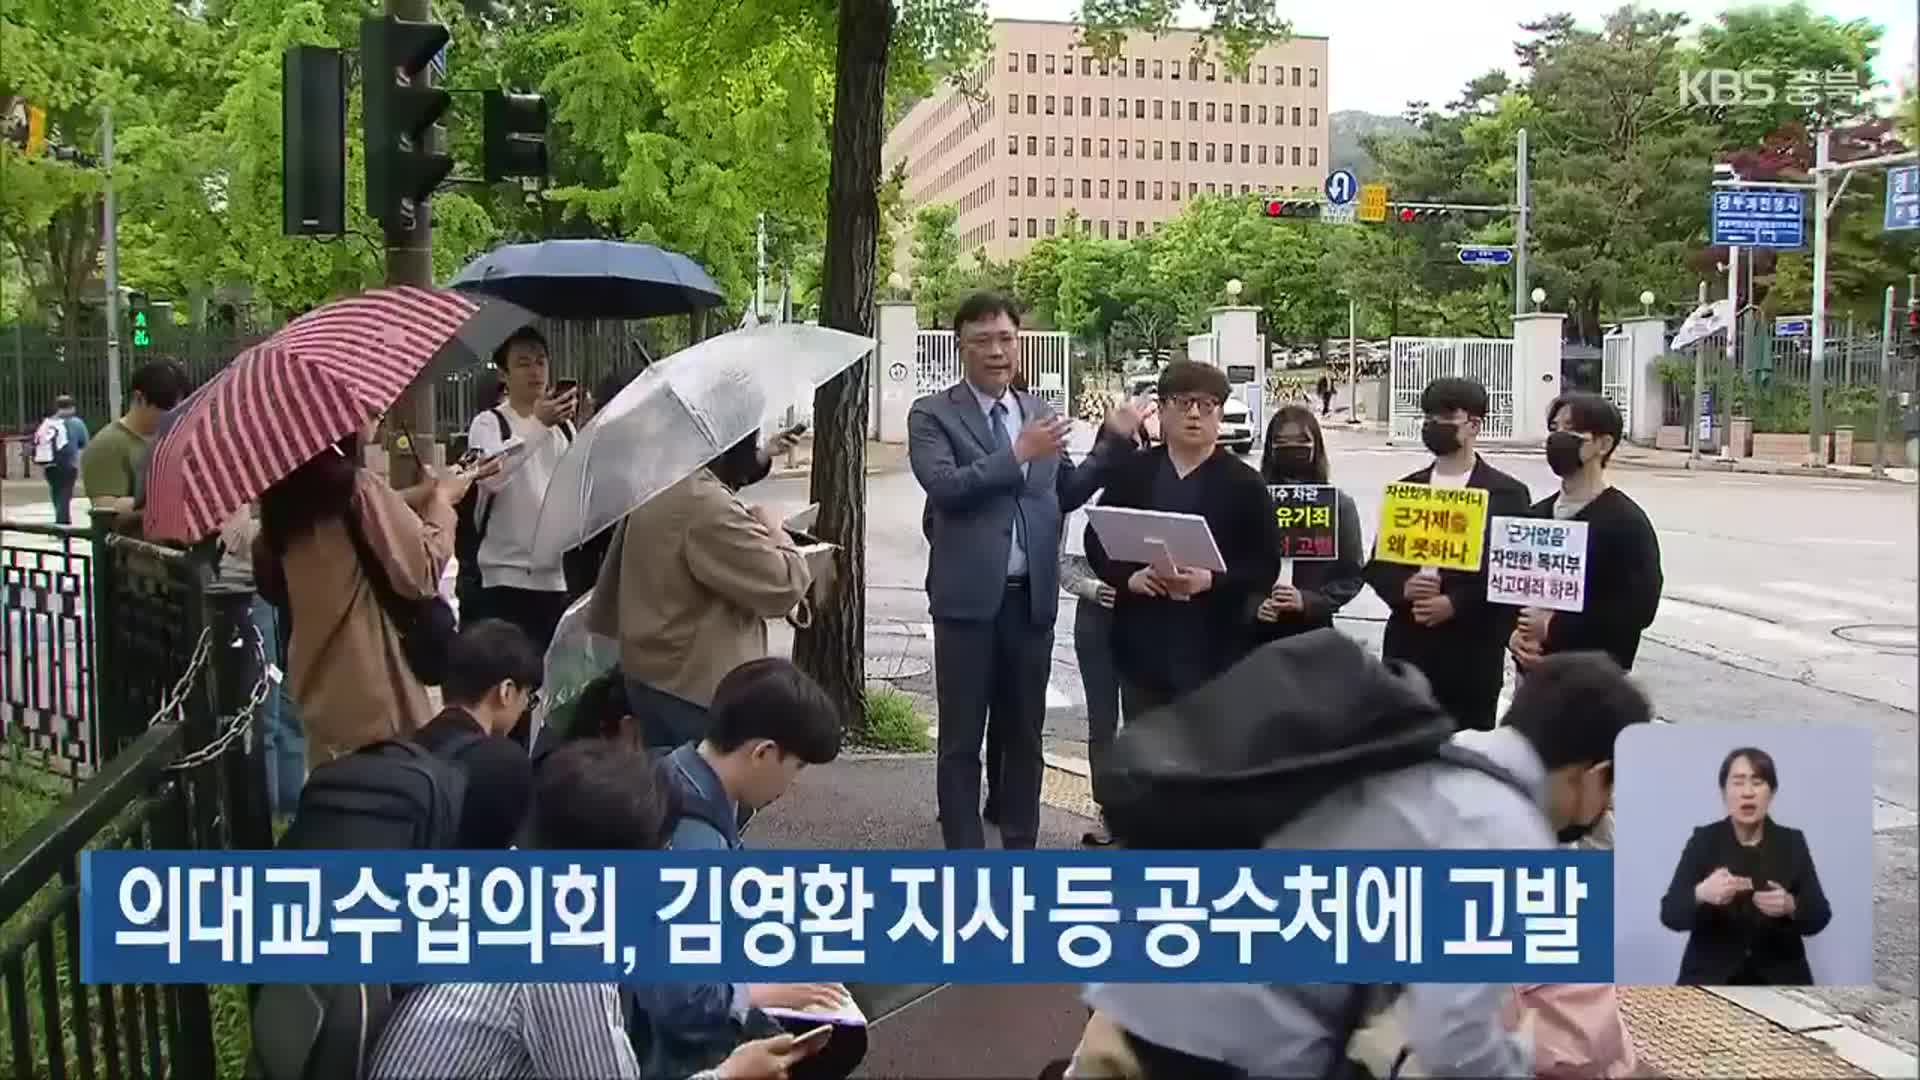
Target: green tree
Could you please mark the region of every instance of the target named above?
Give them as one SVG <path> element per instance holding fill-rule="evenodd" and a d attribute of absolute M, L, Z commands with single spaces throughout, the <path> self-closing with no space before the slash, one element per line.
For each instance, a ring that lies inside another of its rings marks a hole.
<path fill-rule="evenodd" d="M 960 264 L 960 243 L 954 227 L 959 213 L 953 204 L 931 204 L 921 208 L 915 215 L 912 229 L 910 285 L 917 304 L 920 321 L 925 325 L 941 325 L 952 313 L 967 279 Z"/>
<path fill-rule="evenodd" d="M 1723 149 L 1757 146 L 1768 136 L 1789 127 L 1813 129 L 1823 125 L 1841 126 L 1865 118 L 1871 111 L 1864 93 L 1856 98 L 1848 87 L 1866 90 L 1873 82 L 1871 64 L 1885 30 L 1865 18 L 1846 20 L 1812 11 L 1803 0 L 1768 8 L 1756 5 L 1731 9 L 1700 29 L 1697 47 L 1681 70 L 1766 71 L 1777 97 L 1770 106 L 1751 103 L 1706 107 L 1706 121 L 1718 131 Z M 1807 88 L 1794 83 L 1799 72 L 1825 79 L 1838 75 L 1839 93 L 1829 93 L 1826 84 Z M 1703 108 L 1686 101 L 1681 108 Z"/>

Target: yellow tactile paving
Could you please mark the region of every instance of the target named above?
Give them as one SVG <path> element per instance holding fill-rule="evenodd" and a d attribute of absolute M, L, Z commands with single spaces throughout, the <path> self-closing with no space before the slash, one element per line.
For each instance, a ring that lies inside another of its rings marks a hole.
<path fill-rule="evenodd" d="M 1824 1044 L 1786 1031 L 1760 1016 L 1705 991 L 1689 987 L 1621 987 L 1622 1007 L 1640 1059 L 1638 1075 L 1683 1080 L 1731 1080 L 1736 1077 L 1760 1080 L 1850 1080 L 1873 1076 L 1851 1065 Z M 1087 778 L 1049 766 L 1043 784 L 1043 803 L 1090 819 L 1095 811 Z"/>

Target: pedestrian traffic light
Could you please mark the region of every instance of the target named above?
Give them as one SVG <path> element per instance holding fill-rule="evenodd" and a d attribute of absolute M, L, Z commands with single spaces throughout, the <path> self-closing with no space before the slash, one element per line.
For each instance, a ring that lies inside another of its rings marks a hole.
<path fill-rule="evenodd" d="M 1318 218 L 1321 204 L 1318 200 L 1304 199 L 1279 199 L 1266 201 L 1264 208 L 1265 216 L 1272 217 L 1299 218 Z"/>
<path fill-rule="evenodd" d="M 452 157 L 437 150 L 434 127 L 451 104 L 451 94 L 429 85 L 427 67 L 451 39 L 446 25 L 411 21 L 384 15 L 361 20 L 361 61 L 363 76 L 367 206 L 369 214 L 391 228 L 405 228 L 413 222 L 407 204 L 422 204 L 452 169 Z"/>
<path fill-rule="evenodd" d="M 150 319 L 151 315 L 146 294 L 136 291 L 130 291 L 127 295 L 132 348 L 137 351 L 149 349 L 152 345 Z"/>
<path fill-rule="evenodd" d="M 287 235 L 342 235 L 345 231 L 346 66 L 341 49 L 302 45 L 289 47 L 283 56 L 283 167 L 282 172 L 283 232 Z"/>
<path fill-rule="evenodd" d="M 1398 213 L 1399 221 L 1403 224 L 1413 224 L 1424 223 L 1447 218 L 1451 216 L 1451 210 L 1439 208 L 1409 208 L 1401 208 Z"/>
<path fill-rule="evenodd" d="M 548 170 L 546 135 L 548 123 L 548 106 L 542 96 L 490 90 L 485 92 L 484 111 L 483 174 L 488 183 L 511 177 L 544 177 Z"/>

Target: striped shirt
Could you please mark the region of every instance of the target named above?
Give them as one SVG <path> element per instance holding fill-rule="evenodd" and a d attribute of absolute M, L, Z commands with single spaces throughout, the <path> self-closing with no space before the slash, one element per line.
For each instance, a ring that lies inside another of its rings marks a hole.
<path fill-rule="evenodd" d="M 590 984 L 439 984 L 418 988 L 397 1007 L 379 1041 L 371 1063 L 370 1080 L 642 1080 L 642 1073 L 626 1029 L 616 983 Z M 702 1072 L 690 1080 L 711 1080 L 712 1072 Z"/>

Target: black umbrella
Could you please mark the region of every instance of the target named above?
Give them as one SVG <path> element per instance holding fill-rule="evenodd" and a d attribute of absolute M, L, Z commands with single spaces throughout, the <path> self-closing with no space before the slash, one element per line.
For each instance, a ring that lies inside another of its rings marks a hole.
<path fill-rule="evenodd" d="M 639 318 L 686 313 L 724 303 L 720 288 L 701 266 L 686 256 L 648 244 L 586 239 L 562 239 L 504 246 L 483 255 L 462 269 L 451 283 L 451 288 L 475 291 L 509 300 L 543 316 L 554 318 Z"/>

